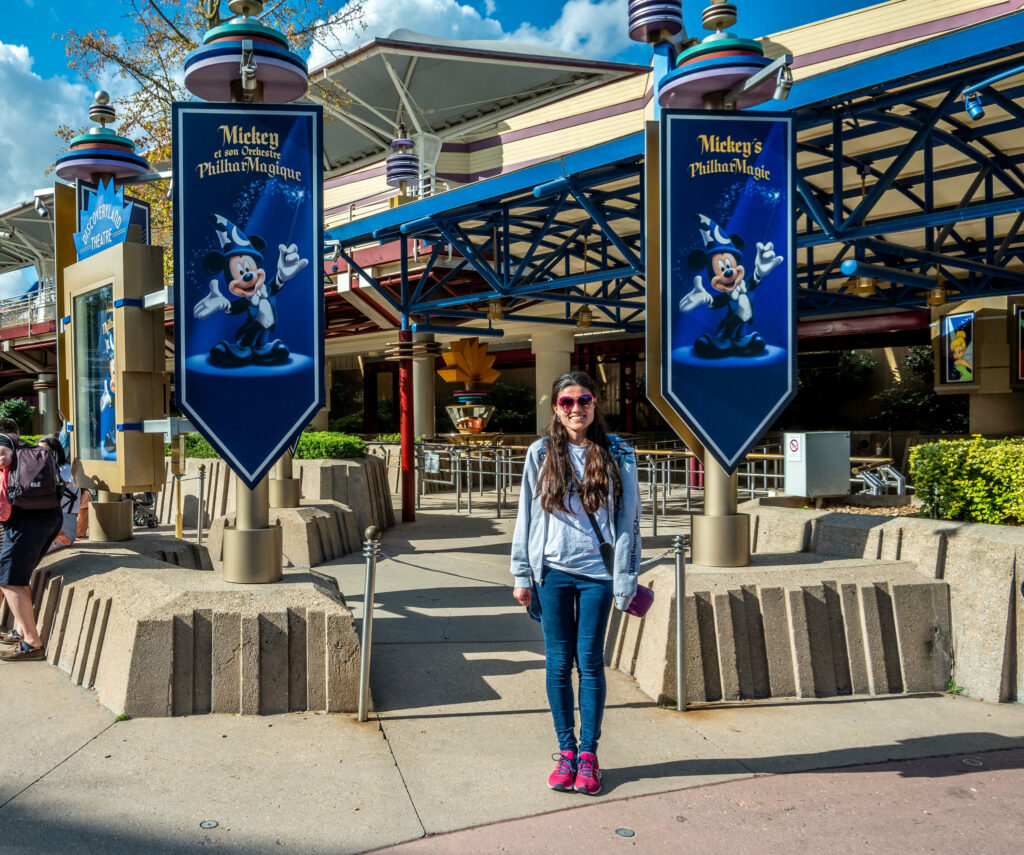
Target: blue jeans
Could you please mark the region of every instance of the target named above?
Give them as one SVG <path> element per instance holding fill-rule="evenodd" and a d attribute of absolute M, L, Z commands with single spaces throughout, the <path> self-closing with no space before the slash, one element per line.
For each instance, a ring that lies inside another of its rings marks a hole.
<path fill-rule="evenodd" d="M 546 569 L 543 583 L 538 588 L 542 611 L 542 625 L 545 645 L 546 687 L 560 751 L 576 751 L 572 670 L 575 659 L 579 670 L 579 703 L 581 724 L 579 750 L 596 753 L 600 734 L 606 696 L 604 653 L 604 638 L 613 597 L 611 580 L 599 580 L 578 576 L 552 569 Z"/>

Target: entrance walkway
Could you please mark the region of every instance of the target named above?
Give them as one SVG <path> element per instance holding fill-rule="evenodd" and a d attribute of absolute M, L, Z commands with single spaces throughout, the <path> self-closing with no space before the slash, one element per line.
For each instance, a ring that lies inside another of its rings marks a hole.
<path fill-rule="evenodd" d="M 726 704 L 682 713 L 654 705 L 627 676 L 609 671 L 609 699 L 600 754 L 605 773 L 603 793 L 596 798 L 552 792 L 544 786 L 555 744 L 544 694 L 541 634 L 512 599 L 506 559 L 512 521 L 423 510 L 417 522 L 387 531 L 377 579 L 373 664 L 374 718 L 363 725 L 344 715 L 291 714 L 271 717 L 201 716 L 116 722 L 90 692 L 71 686 L 57 670 L 42 663 L 0 664 L 0 694 L 6 701 L 0 796 L 0 848 L 6 853 L 73 852 L 191 853 L 199 845 L 231 846 L 247 852 L 361 852 L 402 844 L 401 852 L 566 852 L 584 842 L 598 852 L 633 844 L 639 852 L 723 851 L 755 845 L 764 851 L 830 849 L 840 853 L 869 845 L 876 851 L 1019 851 L 1022 824 L 1017 810 L 1024 766 L 1024 707 L 933 695 Z M 330 566 L 358 620 L 362 617 L 363 559 L 356 554 Z M 644 551 L 657 555 L 675 533 L 668 528 Z M 635 831 L 632 840 L 615 836 L 618 827 Z"/>

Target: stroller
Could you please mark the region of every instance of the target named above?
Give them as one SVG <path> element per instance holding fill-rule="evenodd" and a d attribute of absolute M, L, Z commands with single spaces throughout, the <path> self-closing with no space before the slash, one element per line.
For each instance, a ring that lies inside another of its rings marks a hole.
<path fill-rule="evenodd" d="M 133 505 L 132 510 L 133 522 L 135 526 L 145 526 L 152 529 L 157 527 L 159 523 L 158 518 L 154 510 L 155 497 L 150 493 L 132 494 L 132 501 Z"/>

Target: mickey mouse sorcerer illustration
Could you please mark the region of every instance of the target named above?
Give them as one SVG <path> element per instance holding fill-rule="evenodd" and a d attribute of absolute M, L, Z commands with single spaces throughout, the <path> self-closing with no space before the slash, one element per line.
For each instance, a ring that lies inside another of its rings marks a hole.
<path fill-rule="evenodd" d="M 308 263 L 308 259 L 299 258 L 297 244 L 279 244 L 277 267 L 274 278 L 268 283 L 262 253 L 267 243 L 257 235 L 247 236 L 233 223 L 219 214 L 209 216 L 220 245 L 219 251 L 208 252 L 203 262 L 205 271 L 222 275 L 229 291 L 239 299 L 230 300 L 220 293 L 219 278 L 210 279 L 209 294 L 197 302 L 194 308 L 194 318 L 204 319 L 219 311 L 234 315 L 244 315 L 243 322 L 237 331 L 233 342 L 224 340 L 217 343 L 210 349 L 209 362 L 220 367 L 229 368 L 250 365 L 277 365 L 289 361 L 290 349 L 279 339 L 270 339 L 277 320 L 276 296 L 286 282 L 295 277 Z"/>
<path fill-rule="evenodd" d="M 784 262 L 783 256 L 775 254 L 773 242 L 757 243 L 752 275 L 748 279 L 742 261 L 745 242 L 739 235 L 726 235 L 719 225 L 702 213 L 695 216 L 705 249 L 692 252 L 688 258 L 691 269 L 698 270 L 706 268 L 711 291 L 704 287 L 700 273 L 694 276 L 692 290 L 680 300 L 679 311 L 688 313 L 701 306 L 713 309 L 725 309 L 725 316 L 718 325 L 714 335 L 702 334 L 693 342 L 693 354 L 706 360 L 732 356 L 750 357 L 760 355 L 767 348 L 764 339 L 750 327 L 755 316 L 750 295 L 773 270 Z"/>

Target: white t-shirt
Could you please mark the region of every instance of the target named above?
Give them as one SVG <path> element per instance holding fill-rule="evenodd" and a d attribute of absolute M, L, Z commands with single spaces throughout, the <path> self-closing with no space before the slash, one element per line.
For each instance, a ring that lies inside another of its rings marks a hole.
<path fill-rule="evenodd" d="M 611 578 L 604 565 L 596 535 L 575 489 L 570 494 L 568 503 L 569 513 L 556 509 L 551 511 L 544 551 L 543 562 L 548 567 L 577 575 L 606 580 Z M 585 469 L 585 456 L 587 447 L 570 443 L 569 448 L 571 462 L 581 480 Z M 594 516 L 606 542 L 611 542 L 607 505 L 602 505 Z"/>

